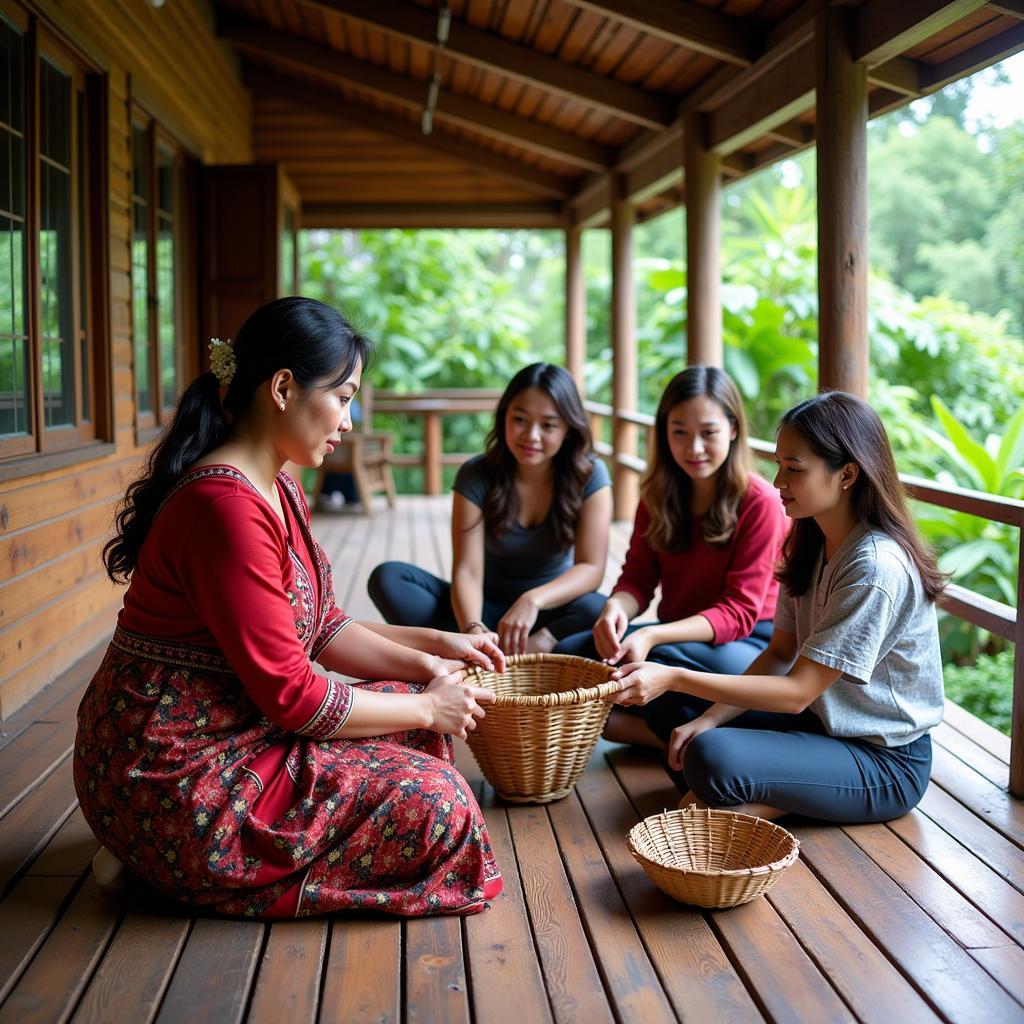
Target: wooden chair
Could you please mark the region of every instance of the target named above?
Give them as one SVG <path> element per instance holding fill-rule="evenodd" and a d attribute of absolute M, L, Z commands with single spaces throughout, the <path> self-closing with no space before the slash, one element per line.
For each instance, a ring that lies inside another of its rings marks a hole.
<path fill-rule="evenodd" d="M 373 494 L 385 493 L 389 507 L 394 507 L 396 494 L 393 479 L 391 459 L 394 439 L 390 433 L 367 429 L 372 422 L 372 390 L 367 383 L 360 393 L 359 399 L 362 412 L 360 422 L 345 436 L 341 445 L 323 461 L 317 472 L 314 495 L 319 497 L 327 473 L 352 473 L 358 498 L 366 515 L 373 515 Z"/>

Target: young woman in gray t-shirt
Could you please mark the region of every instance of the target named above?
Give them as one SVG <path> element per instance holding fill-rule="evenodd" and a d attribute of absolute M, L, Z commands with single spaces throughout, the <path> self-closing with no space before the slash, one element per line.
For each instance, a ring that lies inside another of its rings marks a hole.
<path fill-rule="evenodd" d="M 626 686 L 615 698 L 624 705 L 642 704 L 673 690 L 680 716 L 664 730 L 670 768 L 681 771 L 687 790 L 681 803 L 730 808 L 771 818 L 790 812 L 832 821 L 871 822 L 894 818 L 914 808 L 927 786 L 931 762 L 930 729 L 941 721 L 943 705 L 942 671 L 934 603 L 946 582 L 913 526 L 884 427 L 876 413 L 862 400 L 842 392 L 825 392 L 784 414 L 777 437 L 775 486 L 794 525 L 785 543 L 778 577 L 782 588 L 771 643 L 742 676 L 718 675 L 638 662 L 618 670 Z"/>
<path fill-rule="evenodd" d="M 452 515 L 453 577 L 450 583 L 406 562 L 386 562 L 374 569 L 368 584 L 369 595 L 389 623 L 492 634 L 506 654 L 550 652 L 561 638 L 592 627 L 605 601 L 598 591 L 605 569 L 611 512 L 610 481 L 605 465 L 594 456 L 588 421 L 573 379 L 564 368 L 537 362 L 517 372 L 499 401 L 484 453 L 463 464 L 455 480 Z"/>

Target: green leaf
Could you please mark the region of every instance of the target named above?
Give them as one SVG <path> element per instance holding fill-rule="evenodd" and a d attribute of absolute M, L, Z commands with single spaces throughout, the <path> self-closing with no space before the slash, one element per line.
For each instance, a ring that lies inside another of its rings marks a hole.
<path fill-rule="evenodd" d="M 998 471 L 995 462 L 982 445 L 975 441 L 938 396 L 934 394 L 931 397 L 931 404 L 941 424 L 962 462 L 970 466 L 982 484 L 982 489 L 994 493 L 998 493 Z"/>
<path fill-rule="evenodd" d="M 1005 493 L 1003 489 L 1012 473 L 1024 469 L 1024 406 L 1009 420 L 997 453 L 996 462 L 1001 486 L 1000 493 Z"/>

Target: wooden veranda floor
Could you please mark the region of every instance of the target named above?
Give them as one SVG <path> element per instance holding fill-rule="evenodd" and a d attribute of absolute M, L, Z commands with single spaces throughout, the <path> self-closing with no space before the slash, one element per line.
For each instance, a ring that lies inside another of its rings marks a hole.
<path fill-rule="evenodd" d="M 365 915 L 272 924 L 196 918 L 137 884 L 114 897 L 98 889 L 88 866 L 96 845 L 75 806 L 70 759 L 76 704 L 101 652 L 95 651 L 3 725 L 0 753 L 0 1021 L 185 1022 L 501 1022 L 820 1021 L 1024 1021 L 1024 805 L 1006 796 L 1008 740 L 955 707 L 937 732 L 933 782 L 918 811 L 886 825 L 839 828 L 790 823 L 802 842 L 801 858 L 765 899 L 728 911 L 701 913 L 670 902 L 653 888 L 625 850 L 624 834 L 639 817 L 674 804 L 676 795 L 658 762 L 627 749 L 602 744 L 573 795 L 547 807 L 508 807 L 496 802 L 463 748 L 461 765 L 476 786 L 504 874 L 506 890 L 486 912 L 473 917 L 399 921 Z M 315 527 L 334 564 L 339 602 L 358 615 L 371 614 L 364 585 L 369 568 L 384 558 L 411 558 L 439 572 L 448 568 L 447 500 L 411 498 L 372 519 L 320 513 Z M 620 558 L 627 537 L 617 528 L 611 562 Z"/>

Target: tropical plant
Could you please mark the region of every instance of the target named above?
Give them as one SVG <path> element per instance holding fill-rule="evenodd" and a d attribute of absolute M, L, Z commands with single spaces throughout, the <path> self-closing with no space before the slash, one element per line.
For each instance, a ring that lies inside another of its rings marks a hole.
<path fill-rule="evenodd" d="M 1013 673 L 1014 653 L 1009 647 L 994 655 L 981 655 L 973 665 L 947 665 L 944 669 L 945 694 L 948 698 L 1009 736 L 1012 719 Z"/>
<path fill-rule="evenodd" d="M 918 522 L 922 532 L 939 553 L 939 567 L 968 589 L 1012 606 L 1018 605 L 1017 572 L 1020 539 L 1018 529 L 954 510 L 930 506 L 919 513 Z M 936 475 L 938 479 L 972 489 L 1012 498 L 1024 497 L 1024 407 L 1011 418 L 1003 434 L 989 434 L 984 443 L 978 442 L 937 395 L 931 395 L 931 403 L 942 432 L 925 425 L 920 428 L 938 450 L 943 467 Z M 1003 640 L 967 623 L 944 615 L 941 625 L 945 653 L 961 660 L 975 658 L 982 650 L 995 651 L 1003 646 Z"/>

